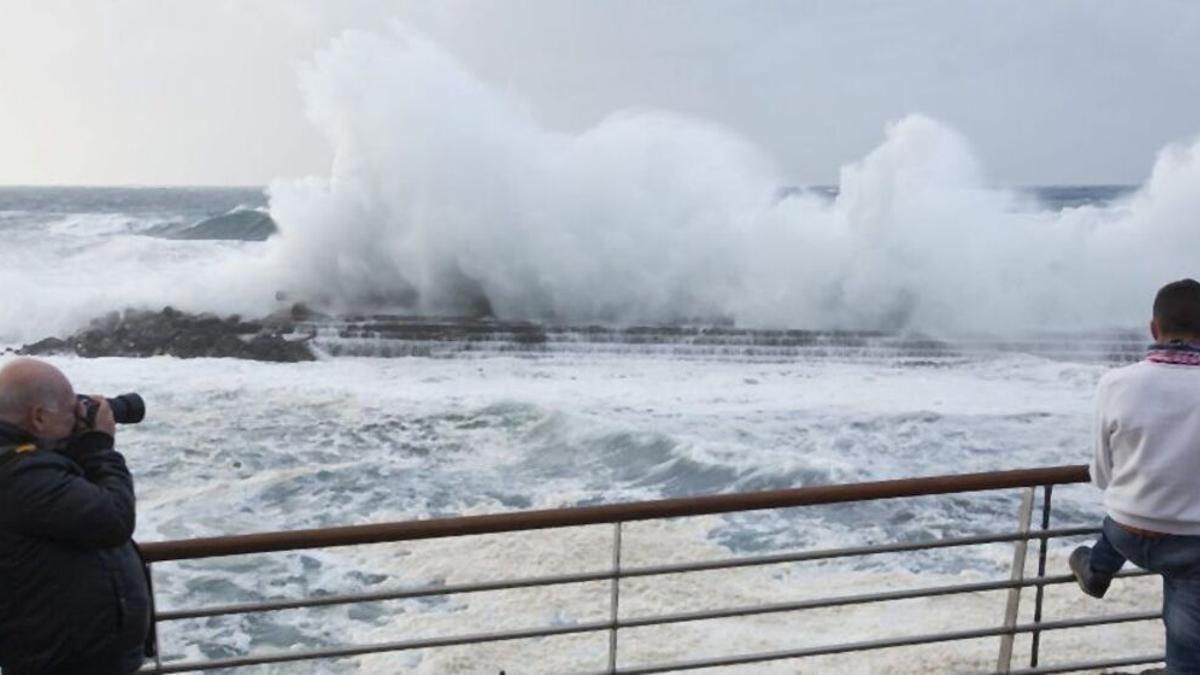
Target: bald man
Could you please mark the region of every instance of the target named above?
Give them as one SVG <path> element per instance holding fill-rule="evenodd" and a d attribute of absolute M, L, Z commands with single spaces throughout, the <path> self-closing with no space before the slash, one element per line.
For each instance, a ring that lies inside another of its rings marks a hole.
<path fill-rule="evenodd" d="M 114 450 L 115 426 L 111 410 L 101 397 L 92 428 L 83 428 L 81 407 L 68 379 L 56 367 L 39 360 L 23 358 L 10 361 L 0 369 L 0 662 L 4 675 L 51 674 L 127 675 L 141 667 L 149 622 L 149 591 L 141 559 L 131 539 L 135 523 L 133 482 L 122 455 Z"/>

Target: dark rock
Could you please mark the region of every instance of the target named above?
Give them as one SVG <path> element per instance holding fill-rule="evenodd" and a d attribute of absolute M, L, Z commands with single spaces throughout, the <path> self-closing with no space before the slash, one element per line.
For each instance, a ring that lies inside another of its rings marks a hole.
<path fill-rule="evenodd" d="M 243 357 L 255 360 L 283 362 L 293 362 L 314 360 L 312 354 L 305 342 L 297 341 L 290 341 L 277 335 L 260 334 L 253 337 L 248 343 L 244 343 Z"/>
<path fill-rule="evenodd" d="M 111 313 L 95 320 L 86 328 L 65 340 L 50 338 L 22 347 L 18 353 L 31 355 L 70 352 L 86 357 L 171 355 L 182 358 L 227 357 L 277 362 L 310 361 L 316 359 L 306 340 L 287 339 L 284 335 L 293 331 L 290 324 L 283 331 L 267 322 L 243 321 L 239 315 L 223 318 L 210 314 L 190 315 L 167 306 L 160 312 L 129 310 L 123 313 Z"/>
<path fill-rule="evenodd" d="M 289 307 L 275 312 L 262 319 L 260 332 L 283 335 L 296 332 L 298 323 L 308 322 L 317 320 L 331 318 L 311 309 L 303 303 L 295 303 Z"/>
<path fill-rule="evenodd" d="M 541 344 L 547 342 L 547 338 L 546 334 L 542 328 L 537 326 L 528 326 L 513 331 L 513 340 L 519 344 Z"/>
<path fill-rule="evenodd" d="M 71 347 L 64 341 L 57 338 L 49 337 L 19 349 L 19 353 L 27 355 L 37 355 L 58 354 L 72 351 Z"/>
<path fill-rule="evenodd" d="M 325 316 L 313 310 L 303 302 L 297 302 L 289 309 L 289 315 L 293 321 L 308 321 Z"/>

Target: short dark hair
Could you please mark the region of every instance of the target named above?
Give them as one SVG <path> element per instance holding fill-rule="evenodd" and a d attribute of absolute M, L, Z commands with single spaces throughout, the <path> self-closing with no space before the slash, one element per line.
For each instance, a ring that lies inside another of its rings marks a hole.
<path fill-rule="evenodd" d="M 1183 334 L 1200 336 L 1200 282 L 1189 278 L 1167 284 L 1158 291 L 1153 304 L 1153 315 L 1161 332 L 1171 334 Z"/>

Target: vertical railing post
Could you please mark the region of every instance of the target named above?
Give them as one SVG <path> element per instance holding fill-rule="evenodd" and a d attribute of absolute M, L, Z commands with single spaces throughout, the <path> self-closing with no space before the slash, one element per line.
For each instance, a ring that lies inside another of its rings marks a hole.
<path fill-rule="evenodd" d="M 619 521 L 614 524 L 612 579 L 611 586 L 610 619 L 611 625 L 609 641 L 608 673 L 615 673 L 617 664 L 618 637 L 619 597 L 620 579 L 622 523 Z"/>
<path fill-rule="evenodd" d="M 1018 529 L 1021 534 L 1027 534 L 1030 528 L 1035 496 L 1035 488 L 1030 487 L 1023 490 L 1018 519 Z M 1022 589 L 1019 585 L 1008 590 L 1003 628 L 1011 630 L 1017 622 Z M 1020 539 L 1015 543 L 1010 580 L 1019 581 L 1023 579 L 1027 555 L 1028 539 Z M 1001 636 L 1000 650 L 996 670 L 1001 673 L 1010 672 L 1015 637 L 1014 633 L 1010 632 Z"/>
<path fill-rule="evenodd" d="M 1041 526 L 1044 535 L 1040 538 L 1038 570 L 1038 583 L 1035 593 L 1035 605 L 1033 621 L 1035 626 L 1041 623 L 1044 591 L 1045 586 L 1041 582 L 1045 577 L 1048 542 L 1045 532 L 1049 529 L 1052 500 L 1053 484 L 1043 485 L 1044 495 Z M 1036 627 L 1032 632 L 1030 667 L 1037 668 L 1039 659 L 1040 631 Z"/>
<path fill-rule="evenodd" d="M 153 672 L 161 672 L 162 668 L 162 663 L 161 650 L 158 639 L 158 620 L 156 607 L 153 577 L 153 568 L 151 564 L 147 562 L 143 562 L 144 572 L 147 582 L 149 596 L 150 624 L 150 634 L 146 637 L 152 647 L 155 667 Z"/>

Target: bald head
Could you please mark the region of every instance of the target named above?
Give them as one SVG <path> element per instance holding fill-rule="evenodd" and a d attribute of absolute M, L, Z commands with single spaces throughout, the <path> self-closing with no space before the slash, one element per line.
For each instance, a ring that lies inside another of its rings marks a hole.
<path fill-rule="evenodd" d="M 65 375 L 51 364 L 33 358 L 18 358 L 0 367 L 0 420 L 20 427 L 40 437 L 53 438 L 59 433 L 65 413 L 73 416 L 76 403 L 73 387 Z"/>

